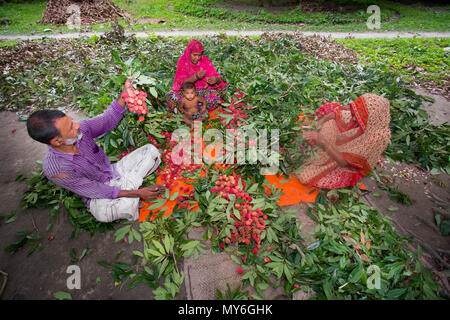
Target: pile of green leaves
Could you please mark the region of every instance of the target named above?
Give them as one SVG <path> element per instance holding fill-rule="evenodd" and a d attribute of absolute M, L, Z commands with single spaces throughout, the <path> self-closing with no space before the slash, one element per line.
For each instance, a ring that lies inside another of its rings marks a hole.
<path fill-rule="evenodd" d="M 179 292 L 184 279 L 184 272 L 179 269 L 179 263 L 182 258 L 191 256 L 198 257 L 199 253 L 205 253 L 205 245 L 196 240 L 185 239 L 186 234 L 190 232 L 194 227 L 201 226 L 197 221 L 198 215 L 194 212 L 184 211 L 182 215 L 180 211 L 171 215 L 177 219 L 169 217 L 160 217 L 152 222 L 145 221 L 140 224 L 140 231 L 143 237 L 143 251 L 132 251 L 136 256 L 141 258 L 141 264 L 146 272 L 139 276 L 129 285 L 136 285 L 152 276 L 155 299 L 159 300 L 174 299 Z M 155 285 L 159 282 L 160 286 Z"/>
<path fill-rule="evenodd" d="M 312 299 L 438 299 L 446 297 L 433 278 L 433 274 L 421 262 L 421 249 L 416 253 L 408 247 L 409 239 L 402 237 L 392 227 L 389 219 L 364 203 L 356 194 L 361 190 L 349 188 L 320 193 L 315 204 L 309 204 L 308 214 L 318 224 L 309 242 L 301 232 L 301 226 L 293 210 L 284 212 L 276 203 L 281 191 L 269 186 L 271 194 L 264 193 L 263 183 L 255 183 L 258 177 L 245 179 L 246 190 L 252 196 L 254 207 L 259 207 L 268 217 L 266 228 L 262 232 L 261 248 L 255 254 L 251 245 L 233 244 L 223 246 L 226 237 L 235 228 L 230 217 L 232 204 L 211 201 L 210 187 L 214 187 L 218 174 L 230 174 L 233 169 L 225 171 L 209 171 L 208 175 L 194 182 L 195 196 L 200 208 L 196 213 L 185 209 L 176 209 L 173 215 L 176 219 L 161 217 L 152 222 L 141 223 L 141 227 L 144 237 L 144 250 L 134 254 L 142 258 L 142 266 L 151 261 L 152 268 L 145 271 L 160 281 L 165 275 L 164 286 L 154 291 L 157 298 L 174 298 L 179 289 L 176 280 L 181 273 L 176 269 L 177 262 L 182 256 L 187 257 L 203 252 L 202 243 L 196 240 L 187 240 L 182 237 L 195 227 L 201 226 L 205 228 L 204 240 L 211 242 L 213 252 L 229 252 L 232 260 L 243 269 L 242 284 L 232 292 L 230 288 L 224 293 L 218 292 L 218 298 L 239 299 L 249 299 L 249 293 L 243 291 L 251 285 L 258 293 L 250 295 L 253 299 L 266 299 L 264 292 L 269 286 L 276 287 L 283 285 L 286 297 L 303 288 L 312 288 L 315 294 Z M 371 288 L 368 284 L 372 275 L 369 267 L 379 269 L 379 288 Z M 244 168 L 236 167 L 236 173 L 242 173 Z"/>
<path fill-rule="evenodd" d="M 308 114 L 318 108 L 324 100 L 348 103 L 364 93 L 371 92 L 385 96 L 391 103 L 391 122 L 392 140 L 386 152 L 393 159 L 417 164 L 423 168 L 448 170 L 449 151 L 446 147 L 450 135 L 448 125 L 436 126 L 431 125 L 425 112 L 419 109 L 422 103 L 421 98 L 409 89 L 399 75 L 388 70 L 381 64 L 372 64 L 366 67 L 332 63 L 316 59 L 299 51 L 288 37 L 272 41 L 237 39 L 231 38 L 224 39 L 219 37 L 202 40 L 206 50 L 205 54 L 211 58 L 219 72 L 229 84 L 231 93 L 236 87 L 248 93 L 248 103 L 257 106 L 258 112 L 252 120 L 262 119 L 255 128 L 279 129 L 281 133 L 291 130 L 295 126 L 291 120 L 301 112 Z M 68 67 L 73 67 L 72 73 L 59 61 L 49 61 L 42 65 L 30 66 L 26 73 L 0 75 L 2 87 L 0 99 L 12 109 L 22 108 L 38 98 L 40 107 L 49 107 L 57 101 L 66 101 L 65 106 L 80 108 L 89 116 L 100 114 L 112 100 L 118 96 L 124 81 L 124 62 L 132 58 L 136 60 L 144 75 L 158 80 L 154 87 L 157 96 L 152 96 L 152 103 L 158 112 L 154 114 L 154 122 L 159 121 L 159 126 L 151 133 L 156 136 L 163 130 L 171 130 L 178 124 L 176 119 L 167 118 L 164 94 L 169 91 L 174 77 L 176 63 L 188 40 L 151 38 L 141 41 L 131 40 L 121 45 L 112 46 L 93 42 L 88 49 L 99 53 Z M 148 123 L 151 129 L 153 125 L 150 119 L 140 125 L 139 129 L 129 129 L 122 139 L 125 144 L 130 141 L 126 135 L 131 134 L 136 145 L 140 145 L 145 137 L 142 131 Z M 292 136 L 286 135 L 281 137 L 280 146 L 286 146 L 292 140 Z M 116 128 L 109 135 L 117 137 L 112 146 L 124 134 Z M 52 79 L 48 82 L 39 80 L 39 85 L 30 84 L 30 79 Z M 125 130 L 131 124 L 124 124 L 121 131 Z M 14 92 L 24 92 L 17 96 Z"/>
<path fill-rule="evenodd" d="M 273 190 L 271 197 L 263 192 L 264 177 L 259 173 L 260 165 L 245 165 L 236 169 L 248 182 L 247 187 L 254 186 L 255 199 L 270 219 L 262 247 L 270 246 L 275 249 L 253 256 L 247 247 L 239 247 L 233 254 L 236 263 L 238 256 L 247 255 L 247 262 L 241 266 L 245 271 L 243 286 L 253 285 L 261 298 L 266 287 L 284 282 L 287 295 L 293 293 L 297 282 L 313 287 L 317 298 L 436 298 L 438 289 L 428 270 L 424 269 L 416 255 L 406 247 L 406 240 L 400 237 L 378 211 L 364 205 L 355 194 L 355 190 L 346 189 L 327 194 L 339 199 L 335 203 L 316 203 L 309 213 L 320 223 L 314 235 L 317 240 L 314 244 L 305 242 L 295 216 L 291 214 L 282 214 L 276 202 L 279 191 Z M 383 95 L 391 101 L 391 118 L 392 142 L 386 153 L 392 158 L 417 163 L 430 168 L 448 168 L 448 126 L 435 127 L 427 123 L 425 115 L 418 109 L 421 101 L 397 75 L 372 66 L 366 67 L 326 62 L 302 53 L 287 37 L 269 41 L 215 37 L 202 40 L 207 56 L 212 60 L 218 71 L 229 84 L 229 93 L 238 89 L 247 93 L 246 103 L 255 107 L 249 115 L 248 126 L 257 129 L 280 130 L 280 147 L 289 146 L 298 131 L 296 120 L 300 112 L 310 114 L 318 108 L 324 100 L 347 103 L 368 92 Z M 37 92 L 44 103 L 60 94 L 69 99 L 68 106 L 81 108 L 87 116 L 99 115 L 122 90 L 128 61 L 137 65 L 143 75 L 158 81 L 150 85 L 143 84 L 143 89 L 149 92 L 151 87 L 157 93 L 149 95 L 155 110 L 147 115 L 144 122 L 137 121 L 137 115 L 127 112 L 121 123 L 98 141 L 113 161 L 122 150 L 130 146 L 138 147 L 146 143 L 148 133 L 162 143 L 161 131 L 172 131 L 183 123 L 181 118 L 168 113 L 163 95 L 170 90 L 175 72 L 176 62 L 190 39 L 162 39 L 151 37 L 142 41 L 131 40 L 119 45 L 106 45 L 93 41 L 92 46 L 100 54 L 84 59 L 82 68 L 61 71 L 66 67 L 50 62 L 44 67 L 32 66 L 33 74 L 42 79 L 60 73 L 59 81 L 67 85 L 69 94 L 56 92 L 44 83 L 39 87 L 27 87 L 27 76 L 19 73 L 0 77 L 2 84 L 2 98 L 19 107 L 18 97 L 4 94 L 17 88 L 26 91 L 31 99 Z M 146 274 L 141 275 L 125 265 L 110 266 L 119 281 L 133 277 L 132 287 L 142 282 L 155 285 L 164 281 L 154 292 L 156 297 L 163 299 L 175 298 L 185 275 L 177 269 L 180 258 L 202 253 L 201 243 L 185 239 L 184 235 L 195 226 L 207 226 L 215 250 L 221 250 L 220 243 L 229 228 L 221 225 L 226 222 L 208 214 L 209 206 L 207 192 L 211 178 L 197 180 L 195 195 L 200 204 L 200 212 L 194 215 L 182 210 L 175 211 L 171 219 L 163 218 L 140 224 L 144 251 L 134 253 L 140 257 Z M 51 205 L 54 217 L 63 208 L 67 209 L 73 222 L 84 226 L 77 229 L 92 230 L 97 225 L 78 197 L 49 183 L 40 171 L 29 180 L 30 188 L 24 196 L 25 207 Z M 349 232 L 356 241 L 362 229 L 372 241 L 372 248 L 363 253 L 382 270 L 382 289 L 373 291 L 366 288 L 364 277 L 367 265 L 340 237 L 340 233 Z M 140 238 L 131 230 L 120 228 L 120 237 Z M 212 228 L 218 229 L 218 235 L 213 237 Z M 215 121 L 214 126 L 221 130 L 225 129 Z M 275 276 L 277 280 L 272 285 L 270 277 Z M 263 262 L 266 257 L 270 259 L 270 263 Z"/>
<path fill-rule="evenodd" d="M 375 208 L 367 206 L 356 194 L 356 190 L 344 189 L 337 189 L 321 195 L 315 205 L 310 205 L 309 214 L 318 224 L 314 236 L 317 244 L 309 250 L 310 259 L 299 268 L 298 281 L 302 283 L 312 285 L 318 299 L 353 299 L 357 297 L 364 299 L 437 299 L 439 288 L 433 278 L 433 274 L 424 267 L 420 259 L 421 255 L 421 249 L 417 248 L 417 253 L 413 252 L 406 244 L 412 240 L 403 237 L 394 230 L 390 223 L 390 219 L 379 213 Z M 368 276 L 367 271 L 370 265 L 376 265 L 381 271 L 381 278 L 380 289 L 369 289 L 367 285 Z M 339 200 L 332 203 L 327 197 L 337 197 Z M 371 246 L 367 246 L 367 239 L 371 240 Z M 342 235 L 350 235 L 346 239 Z M 361 251 L 357 253 L 358 246 Z"/>

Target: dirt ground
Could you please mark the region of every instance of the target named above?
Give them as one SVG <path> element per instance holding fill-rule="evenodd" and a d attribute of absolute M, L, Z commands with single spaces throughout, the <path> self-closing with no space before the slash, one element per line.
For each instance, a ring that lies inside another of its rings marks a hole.
<path fill-rule="evenodd" d="M 108 263 L 121 262 L 131 264 L 133 260 L 132 250 L 142 250 L 142 243 L 135 241 L 131 244 L 122 242 L 114 243 L 114 233 L 110 231 L 103 234 L 96 233 L 92 238 L 88 232 L 81 232 L 77 239 L 68 239 L 73 229 L 67 215 L 62 215 L 59 224 L 55 224 L 51 230 L 47 232 L 46 227 L 49 222 L 49 210 L 41 209 L 30 209 L 24 212 L 19 205 L 22 194 L 26 189 L 25 181 L 14 182 L 15 178 L 21 174 L 29 175 L 39 168 L 35 160 L 42 160 L 46 151 L 46 146 L 30 139 L 26 130 L 25 122 L 17 120 L 17 115 L 12 112 L 0 112 L 0 141 L 3 151 L 0 155 L 0 186 L 3 191 L 0 195 L 0 213 L 5 214 L 17 209 L 17 220 L 8 224 L 3 221 L 0 225 L 0 269 L 8 274 L 7 284 L 1 299 L 10 300 L 10 299 L 43 300 L 53 299 L 53 292 L 64 291 L 70 293 L 73 299 L 88 300 L 128 300 L 153 299 L 152 288 L 142 284 L 127 292 L 126 287 L 129 282 L 116 286 L 109 270 L 99 265 L 97 261 L 104 261 Z M 15 233 L 25 231 L 37 231 L 42 237 L 43 250 L 34 252 L 27 257 L 28 246 L 14 254 L 6 253 L 3 248 L 21 239 Z M 71 264 L 70 250 L 74 249 L 78 257 L 85 248 L 94 249 L 79 262 L 74 264 L 80 266 L 81 278 L 81 289 L 69 290 L 66 285 L 66 280 L 72 275 L 67 272 L 67 268 Z M 74 119 L 80 119 L 81 113 L 67 112 Z M 138 229 L 140 223 L 134 222 L 133 228 Z M 185 297 L 183 286 L 180 297 Z"/>
<path fill-rule="evenodd" d="M 142 250 L 142 243 L 114 243 L 113 232 L 91 236 L 86 232 L 81 232 L 77 239 L 70 240 L 69 236 L 73 229 L 68 219 L 64 218 L 49 231 L 45 231 L 49 218 L 48 210 L 31 209 L 24 212 L 19 206 L 21 197 L 27 186 L 23 181 L 15 182 L 15 178 L 21 174 L 30 175 L 37 167 L 36 160 L 42 160 L 47 147 L 29 138 L 23 121 L 18 121 L 15 112 L 0 112 L 0 141 L 3 151 L 0 155 L 0 186 L 3 191 L 0 195 L 0 213 L 5 214 L 17 209 L 18 220 L 7 224 L 3 220 L 0 224 L 0 269 L 8 274 L 8 281 L 1 299 L 53 299 L 53 293 L 60 291 L 69 292 L 74 299 L 152 299 L 152 289 L 142 284 L 127 292 L 126 287 L 116 286 L 109 270 L 99 265 L 97 261 L 132 263 L 132 250 Z M 384 214 L 390 216 L 397 231 L 408 237 L 414 237 L 413 247 L 424 242 L 440 254 L 440 260 L 424 248 L 424 258 L 426 265 L 439 273 L 445 268 L 443 262 L 449 263 L 450 240 L 435 229 L 435 213 L 431 210 L 438 205 L 433 195 L 447 203 L 450 203 L 450 176 L 441 174 L 434 176 L 402 163 L 390 164 L 384 159 L 376 170 L 380 179 L 392 179 L 392 187 L 397 187 L 408 195 L 413 203 L 407 206 L 390 199 L 389 192 L 379 189 L 375 176 L 364 180 L 371 194 L 364 196 L 365 200 Z M 206 292 L 199 286 L 206 281 L 215 284 L 215 278 L 207 278 L 215 273 L 216 269 L 211 267 L 213 262 L 220 265 L 220 257 L 207 257 L 204 261 L 185 261 L 184 267 L 198 272 L 198 276 L 193 272 L 187 280 L 189 291 L 182 285 L 178 299 L 199 297 Z M 36 251 L 27 257 L 25 249 L 13 254 L 6 253 L 3 248 L 19 239 L 17 232 L 27 230 L 32 231 L 37 229 L 42 238 L 43 251 Z M 86 248 L 94 249 L 77 264 L 81 270 L 81 290 L 68 290 L 66 286 L 67 278 L 71 275 L 66 272 L 71 260 L 69 252 L 73 247 L 78 255 Z M 285 208 L 296 208 L 306 236 L 314 230 L 315 224 L 305 213 L 305 206 L 301 204 Z M 449 101 L 436 99 L 434 104 L 425 107 L 431 114 L 439 110 L 448 117 Z M 308 295 L 297 294 L 293 299 L 307 299 Z M 442 284 L 448 287 L 447 276 L 442 276 Z M 68 112 L 75 119 L 80 117 L 80 113 Z M 214 299 L 214 292 L 209 292 L 207 298 Z M 267 296 L 274 297 L 279 293 L 274 291 Z M 222 281 L 232 279 L 224 274 Z M 230 271 L 236 266 L 229 264 Z M 137 221 L 132 227 L 138 229 Z M 221 284 L 224 291 L 226 281 Z M 443 119 L 441 114 L 437 120 Z M 119 259 L 115 257 L 121 252 Z"/>

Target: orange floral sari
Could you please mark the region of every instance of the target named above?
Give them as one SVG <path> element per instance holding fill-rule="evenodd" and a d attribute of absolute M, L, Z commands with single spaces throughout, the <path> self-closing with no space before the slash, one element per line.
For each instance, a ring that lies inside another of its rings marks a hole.
<path fill-rule="evenodd" d="M 374 168 L 388 144 L 391 136 L 389 127 L 390 119 L 389 101 L 383 97 L 372 94 L 365 94 L 350 104 L 350 107 L 342 107 L 334 109 L 336 119 L 325 122 L 320 130 L 321 134 L 339 151 L 348 163 L 347 167 L 342 167 L 322 149 L 318 150 L 317 157 L 309 159 L 304 169 L 297 176 L 302 184 L 328 189 L 340 188 L 355 185 Z"/>

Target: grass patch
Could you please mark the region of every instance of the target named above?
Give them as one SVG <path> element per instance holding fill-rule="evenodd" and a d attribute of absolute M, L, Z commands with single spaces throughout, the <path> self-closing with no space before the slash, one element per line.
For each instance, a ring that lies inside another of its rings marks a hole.
<path fill-rule="evenodd" d="M 276 14 L 269 13 L 261 9 L 250 12 L 244 12 L 233 11 L 220 6 L 222 1 L 214 0 L 204 0 L 200 1 L 188 0 L 174 0 L 174 10 L 189 15 L 199 17 L 213 17 L 222 20 L 231 20 L 250 23 L 261 22 L 265 24 L 298 24 L 303 23 L 307 26 L 300 26 L 300 30 L 335 31 L 369 31 L 366 25 L 366 22 L 370 15 L 364 10 L 360 10 L 353 13 L 346 14 L 324 13 L 317 13 L 307 14 L 302 12 L 299 7 L 288 12 Z M 448 22 L 450 18 L 450 7 L 428 7 L 420 5 L 406 5 L 385 1 L 374 1 L 380 6 L 381 12 L 381 27 L 380 31 L 397 30 L 442 31 L 448 31 L 449 27 Z M 374 2 L 359 1 L 368 6 Z"/>
<path fill-rule="evenodd" d="M 19 43 L 20 42 L 22 41 L 20 40 L 0 40 L 0 48 L 6 47 L 10 47 L 15 45 Z"/>
<path fill-rule="evenodd" d="M 365 23 L 370 15 L 363 10 L 348 14 L 328 14 L 322 13 L 306 14 L 297 9 L 287 12 L 276 14 L 267 13 L 263 10 L 253 13 L 232 11 L 218 6 L 217 0 L 205 0 L 201 1 L 185 0 L 171 0 L 167 1 L 157 0 L 136 0 L 131 2 L 126 0 L 111 0 L 117 5 L 134 16 L 136 20 L 146 17 L 168 20 L 163 24 L 142 24 L 128 25 L 126 21 L 119 20 L 129 31 L 152 31 L 177 29 L 188 30 L 284 30 L 343 31 L 348 32 L 369 31 Z M 376 31 L 449 31 L 450 7 L 429 7 L 421 5 L 403 5 L 385 1 L 380 1 L 382 20 L 381 29 Z M 22 34 L 45 33 L 44 30 L 50 29 L 54 32 L 75 32 L 65 26 L 41 25 L 39 22 L 45 9 L 46 1 L 37 1 L 29 3 L 8 3 L 0 6 L 0 19 L 7 18 L 11 20 L 11 24 L 0 26 L 0 34 Z M 111 23 L 100 23 L 89 26 L 83 26 L 82 31 L 111 31 Z M 394 12 L 398 12 L 399 16 L 395 16 Z M 307 25 L 299 25 L 303 23 Z"/>
<path fill-rule="evenodd" d="M 7 34 L 13 33 L 24 34 L 35 32 L 42 32 L 47 28 L 58 29 L 68 31 L 69 29 L 65 27 L 56 27 L 48 25 L 40 25 L 39 22 L 42 18 L 42 14 L 45 9 L 47 1 L 34 1 L 36 2 L 18 3 L 7 3 L 0 6 L 0 19 L 10 19 L 10 24 L 0 26 L 0 33 Z"/>
<path fill-rule="evenodd" d="M 350 48 L 357 51 L 361 60 L 365 63 L 373 65 L 377 64 L 386 71 L 388 70 L 400 73 L 405 81 L 420 83 L 424 81 L 432 81 L 438 86 L 444 87 L 449 85 L 450 61 L 450 54 L 443 49 L 450 46 L 450 38 L 440 38 L 426 39 L 422 38 L 400 39 L 339 39 L 337 41 Z"/>
<path fill-rule="evenodd" d="M 364 10 L 359 10 L 353 13 L 345 14 L 323 13 L 303 13 L 300 6 L 290 11 L 276 14 L 267 12 L 262 8 L 251 12 L 245 11 L 236 11 L 227 9 L 220 6 L 223 1 L 215 0 L 203 0 L 199 1 L 189 0 L 174 0 L 174 10 L 189 15 L 199 17 L 213 17 L 219 19 L 223 19 L 250 22 L 262 22 L 268 24 L 297 24 L 304 23 L 310 25 L 334 25 L 354 23 L 362 23 L 366 21 L 368 16 Z M 390 8 L 382 12 L 382 20 L 386 20 L 394 13 Z"/>

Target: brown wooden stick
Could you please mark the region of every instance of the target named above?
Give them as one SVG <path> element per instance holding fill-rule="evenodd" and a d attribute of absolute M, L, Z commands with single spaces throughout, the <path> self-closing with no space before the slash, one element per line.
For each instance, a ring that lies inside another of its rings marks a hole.
<path fill-rule="evenodd" d="M 33 215 L 31 213 L 31 217 L 32 223 L 37 233 L 38 231 L 39 233 L 39 230 L 37 226 L 36 225 L 35 220 Z"/>
<path fill-rule="evenodd" d="M 422 245 L 424 248 L 424 249 L 428 250 L 430 254 L 431 254 L 437 259 L 448 269 L 450 269 L 450 265 L 443 259 L 440 256 L 429 244 L 424 241 L 419 241 Z"/>
<path fill-rule="evenodd" d="M 440 232 L 439 228 L 435 225 L 424 219 L 418 216 L 416 216 L 416 219 L 420 220 L 420 221 L 428 226 L 434 230 L 440 233 Z"/>
<path fill-rule="evenodd" d="M 445 217 L 450 219 L 450 214 L 447 212 L 438 208 L 434 207 L 432 207 L 432 211 L 437 214 L 439 214 L 445 216 Z"/>

